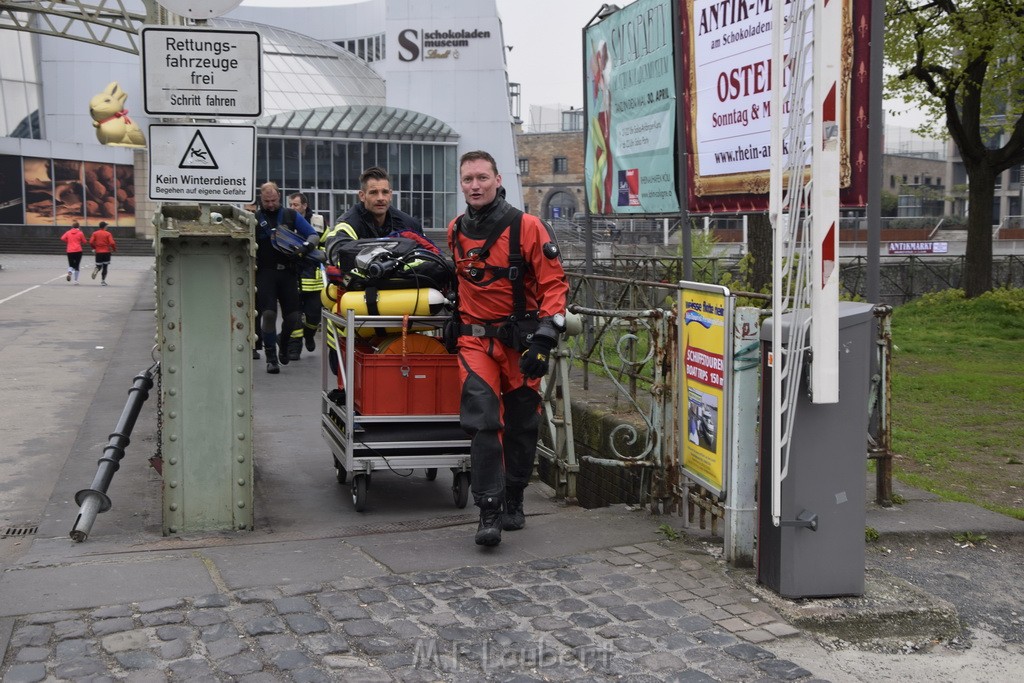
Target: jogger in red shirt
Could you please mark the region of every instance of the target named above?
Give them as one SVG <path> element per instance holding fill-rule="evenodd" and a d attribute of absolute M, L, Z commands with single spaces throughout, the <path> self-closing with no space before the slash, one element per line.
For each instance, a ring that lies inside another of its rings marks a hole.
<path fill-rule="evenodd" d="M 106 280 L 108 272 L 108 267 L 111 261 L 112 252 L 117 250 L 116 241 L 110 232 L 106 229 L 108 224 L 105 222 L 101 221 L 98 226 L 97 230 L 90 236 L 89 242 L 95 253 L 95 266 L 91 276 L 94 280 L 98 274 L 102 274 L 101 283 L 104 287 L 107 285 Z"/>
<path fill-rule="evenodd" d="M 74 221 L 71 228 L 64 233 L 60 239 L 66 243 L 66 252 L 68 264 L 66 279 L 69 283 L 74 279 L 74 284 L 78 285 L 80 270 L 80 265 L 84 248 L 87 243 L 86 237 L 80 228 L 78 221 Z"/>

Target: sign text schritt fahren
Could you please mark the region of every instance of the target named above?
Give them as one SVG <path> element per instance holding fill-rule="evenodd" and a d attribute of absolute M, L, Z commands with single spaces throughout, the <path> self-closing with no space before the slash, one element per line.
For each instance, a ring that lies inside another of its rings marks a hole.
<path fill-rule="evenodd" d="M 238 45 L 222 40 L 207 40 L 166 36 L 165 47 L 168 52 L 165 56 L 165 65 L 171 68 L 190 69 L 189 80 L 192 85 L 216 86 L 215 76 L 218 71 L 225 73 L 238 69 L 240 63 L 236 57 L 226 55 L 238 49 Z M 194 95 L 172 95 L 172 104 L 178 106 L 198 106 L 202 104 L 199 93 Z M 214 94 L 206 94 L 204 103 L 208 106 L 235 106 L 235 99 Z"/>

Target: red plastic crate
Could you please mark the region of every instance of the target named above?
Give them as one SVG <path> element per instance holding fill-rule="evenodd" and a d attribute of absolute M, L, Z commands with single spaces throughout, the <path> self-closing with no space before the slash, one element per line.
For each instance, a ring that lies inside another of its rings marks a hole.
<path fill-rule="evenodd" d="M 378 354 L 365 352 L 357 348 L 354 361 L 354 407 L 362 415 L 412 415 L 459 414 L 460 388 L 456 354 Z M 407 365 L 408 373 L 402 372 Z"/>

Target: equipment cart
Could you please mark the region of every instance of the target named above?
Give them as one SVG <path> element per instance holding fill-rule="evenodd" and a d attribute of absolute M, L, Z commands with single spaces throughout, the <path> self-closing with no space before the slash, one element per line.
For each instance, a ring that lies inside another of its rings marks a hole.
<path fill-rule="evenodd" d="M 448 315 L 410 316 L 357 315 L 350 309 L 342 316 L 324 310 L 321 431 L 332 452 L 338 482 L 343 485 L 350 479 L 351 494 L 355 511 L 364 512 L 372 472 L 384 469 L 395 470 L 425 468 L 427 480 L 434 480 L 440 467 L 450 468 L 453 474 L 452 494 L 457 508 L 466 507 L 470 488 L 470 440 L 459 424 L 459 385 L 456 355 L 444 353 L 406 353 L 406 342 L 413 342 L 413 332 L 440 329 L 448 319 Z M 339 376 L 330 367 L 328 337 L 341 352 Z M 383 339 L 394 347 L 387 353 L 378 353 L 369 343 L 371 337 L 391 333 Z"/>

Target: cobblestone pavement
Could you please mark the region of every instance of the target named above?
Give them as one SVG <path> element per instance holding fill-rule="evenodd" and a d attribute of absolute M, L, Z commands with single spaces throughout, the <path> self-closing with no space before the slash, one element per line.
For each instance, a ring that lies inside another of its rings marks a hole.
<path fill-rule="evenodd" d="M 111 606 L 90 610 L 52 612 L 15 619 L 3 672 L 3 683 L 67 680 L 152 682 L 173 680 L 306 681 L 533 681 L 806 681 L 812 673 L 771 653 L 772 642 L 799 633 L 753 595 L 724 578 L 713 558 L 684 544 L 665 541 L 640 544 L 550 560 L 338 581 L 323 585 L 292 585 L 225 592 L 192 599 L 173 599 Z"/>

